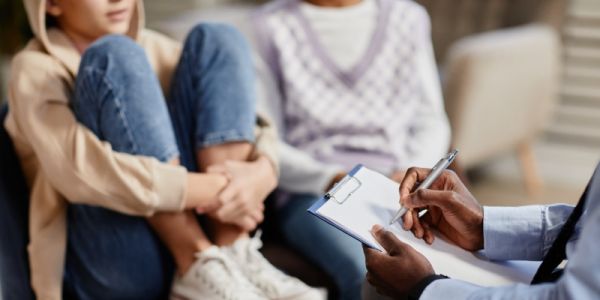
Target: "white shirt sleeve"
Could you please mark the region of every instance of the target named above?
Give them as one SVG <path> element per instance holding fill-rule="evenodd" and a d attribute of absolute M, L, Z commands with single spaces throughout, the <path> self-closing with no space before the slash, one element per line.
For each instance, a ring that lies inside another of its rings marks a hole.
<path fill-rule="evenodd" d="M 411 165 L 421 167 L 431 167 L 449 150 L 450 142 L 450 126 L 445 111 L 441 88 L 433 51 L 431 40 L 428 33 L 424 40 L 421 50 L 417 55 L 417 71 L 422 87 L 422 96 L 423 102 L 416 113 L 414 125 L 412 129 L 414 133 L 408 145 L 409 161 Z"/>

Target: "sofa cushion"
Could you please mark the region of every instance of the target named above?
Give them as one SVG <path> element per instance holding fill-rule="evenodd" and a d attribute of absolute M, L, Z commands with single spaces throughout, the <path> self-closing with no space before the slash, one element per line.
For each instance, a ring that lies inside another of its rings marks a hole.
<path fill-rule="evenodd" d="M 3 125 L 8 110 L 7 105 L 2 105 L 0 109 L 0 289 L 2 293 L 1 299 L 33 299 L 33 294 L 29 283 L 29 269 L 26 249 L 28 242 L 28 189 L 11 141 Z"/>

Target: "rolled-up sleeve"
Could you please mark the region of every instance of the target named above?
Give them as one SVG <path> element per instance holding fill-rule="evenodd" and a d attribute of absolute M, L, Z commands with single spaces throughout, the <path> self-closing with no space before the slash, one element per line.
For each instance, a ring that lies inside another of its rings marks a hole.
<path fill-rule="evenodd" d="M 517 207 L 484 207 L 484 254 L 491 259 L 496 260 L 541 260 L 549 249 L 572 210 L 573 206 L 558 204 L 557 205 L 543 206 L 538 205 Z"/>

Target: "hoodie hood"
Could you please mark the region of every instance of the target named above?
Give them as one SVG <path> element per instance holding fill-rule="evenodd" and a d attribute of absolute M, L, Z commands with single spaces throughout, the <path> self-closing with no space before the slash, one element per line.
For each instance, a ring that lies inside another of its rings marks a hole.
<path fill-rule="evenodd" d="M 81 56 L 64 33 L 58 29 L 53 28 L 49 29 L 46 26 L 46 4 L 47 0 L 24 0 L 25 8 L 27 13 L 29 24 L 34 34 L 46 52 L 60 60 L 69 70 L 74 75 L 76 75 Z M 144 15 L 143 0 L 136 0 L 136 7 L 131 18 L 129 29 L 127 35 L 137 41 L 144 27 L 145 16 Z"/>

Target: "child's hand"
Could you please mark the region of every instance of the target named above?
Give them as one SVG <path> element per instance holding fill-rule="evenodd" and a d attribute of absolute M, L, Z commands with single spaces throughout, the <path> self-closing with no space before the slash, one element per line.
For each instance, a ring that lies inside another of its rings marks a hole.
<path fill-rule="evenodd" d="M 216 173 L 225 175 L 229 178 L 229 182 L 219 195 L 219 201 L 223 205 L 211 214 L 214 217 L 223 222 L 235 224 L 249 231 L 254 229 L 263 219 L 264 206 L 263 202 L 271 191 L 277 186 L 277 177 L 272 165 L 266 157 L 261 157 L 254 162 L 232 161 L 227 161 L 222 164 L 210 166 L 207 170 L 208 173 Z"/>
<path fill-rule="evenodd" d="M 325 190 L 325 192 L 326 192 L 332 189 L 335 185 L 337 183 L 345 177 L 346 173 L 345 172 L 341 172 L 336 174 L 335 174 L 333 178 L 330 181 Z"/>

